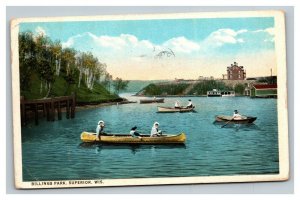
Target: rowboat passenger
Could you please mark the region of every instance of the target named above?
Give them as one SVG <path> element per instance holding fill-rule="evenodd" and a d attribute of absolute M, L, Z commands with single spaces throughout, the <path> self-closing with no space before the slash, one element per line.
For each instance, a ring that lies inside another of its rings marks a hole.
<path fill-rule="evenodd" d="M 140 137 L 140 135 L 137 131 L 136 129 L 138 128 L 135 126 L 131 128 L 130 135 L 133 137 Z"/>
<path fill-rule="evenodd" d="M 156 121 L 153 125 L 152 130 L 151 128 L 151 133 L 150 137 L 158 137 L 162 135 L 162 131 L 158 129 L 159 125 L 158 121 L 157 123 Z"/>
<path fill-rule="evenodd" d="M 188 104 L 186 108 L 193 108 L 193 104 L 191 100 L 192 99 L 187 100 L 189 101 Z"/>
<path fill-rule="evenodd" d="M 179 102 L 177 101 L 175 101 L 175 106 L 174 107 L 176 108 L 180 108 Z"/>
<path fill-rule="evenodd" d="M 98 135 L 104 134 L 104 130 L 105 124 L 103 120 L 100 120 L 98 123 L 97 127 L 96 128 L 96 134 L 97 138 L 100 136 Z"/>
<path fill-rule="evenodd" d="M 233 119 L 243 119 L 243 116 L 239 114 L 238 110 L 234 110 Z"/>

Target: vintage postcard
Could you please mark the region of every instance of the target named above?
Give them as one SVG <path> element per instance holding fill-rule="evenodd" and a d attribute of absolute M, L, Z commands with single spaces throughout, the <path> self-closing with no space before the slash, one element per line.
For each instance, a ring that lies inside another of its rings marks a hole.
<path fill-rule="evenodd" d="M 12 65 L 15 187 L 21 189 L 78 187 L 128 186 L 136 185 L 181 184 L 236 182 L 281 181 L 289 179 L 288 129 L 287 108 L 285 25 L 284 11 L 244 11 L 238 12 L 184 13 L 164 14 L 31 18 L 14 19 L 11 23 L 11 37 Z"/>

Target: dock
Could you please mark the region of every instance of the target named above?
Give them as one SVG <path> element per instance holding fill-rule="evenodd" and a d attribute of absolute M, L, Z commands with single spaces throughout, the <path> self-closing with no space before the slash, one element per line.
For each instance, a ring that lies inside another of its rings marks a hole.
<path fill-rule="evenodd" d="M 48 122 L 49 121 L 55 121 L 55 116 L 57 113 L 57 119 L 60 120 L 62 119 L 62 110 L 65 110 L 67 119 L 76 117 L 75 116 L 76 98 L 76 94 L 73 94 L 69 96 L 64 96 L 49 98 L 31 100 L 27 100 L 23 98 L 22 96 L 20 100 L 21 114 L 21 123 L 23 126 L 27 124 L 29 119 L 29 114 L 33 115 L 35 122 L 37 126 L 39 122 L 39 119 L 41 116 L 40 112 L 42 112 L 42 117 L 46 117 Z"/>

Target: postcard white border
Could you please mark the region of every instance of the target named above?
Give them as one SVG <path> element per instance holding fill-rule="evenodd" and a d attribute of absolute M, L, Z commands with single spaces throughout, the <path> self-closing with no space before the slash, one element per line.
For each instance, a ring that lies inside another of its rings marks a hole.
<path fill-rule="evenodd" d="M 280 181 L 286 181 L 289 177 L 289 156 L 288 135 L 287 94 L 286 63 L 285 19 L 284 12 L 277 10 L 268 10 L 266 11 L 245 11 L 215 12 L 187 13 L 159 14 L 119 15 L 90 16 L 58 17 L 17 18 L 11 21 L 11 47 L 12 79 L 13 120 L 14 158 L 15 186 L 21 189 L 50 188 L 85 187 L 120 186 L 123 186 L 175 184 L 215 183 L 236 182 Z M 83 180 L 87 182 L 80 183 L 81 180 L 55 181 L 36 181 L 24 182 L 22 179 L 22 159 L 21 136 L 20 107 L 19 67 L 18 42 L 19 24 L 25 22 L 53 22 L 76 21 L 96 21 L 119 20 L 136 20 L 165 19 L 179 19 L 202 18 L 241 18 L 243 17 L 274 17 L 275 39 L 275 49 L 277 61 L 278 101 L 278 126 L 279 170 L 279 174 L 271 175 L 243 175 L 221 176 L 178 177 L 156 178 L 113 179 L 93 180 Z M 93 182 L 98 180 L 98 183 Z"/>

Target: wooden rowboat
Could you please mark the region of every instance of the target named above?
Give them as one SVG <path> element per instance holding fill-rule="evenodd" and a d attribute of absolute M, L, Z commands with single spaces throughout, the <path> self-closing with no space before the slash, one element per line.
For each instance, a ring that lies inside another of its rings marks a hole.
<path fill-rule="evenodd" d="M 155 103 L 164 103 L 164 98 L 159 98 L 157 99 L 144 99 L 140 100 L 140 104 Z"/>
<path fill-rule="evenodd" d="M 170 134 L 159 136 L 161 137 L 150 137 L 150 135 L 141 135 L 141 137 L 132 137 L 131 135 L 125 134 L 110 134 L 100 135 L 100 139 L 99 136 L 97 139 L 96 133 L 86 132 L 82 132 L 81 136 L 81 140 L 84 142 L 98 142 L 102 143 L 121 144 L 181 144 L 185 142 L 186 138 L 186 137 L 185 133 L 181 133 L 177 135 L 168 135 Z"/>
<path fill-rule="evenodd" d="M 167 107 L 163 107 L 159 106 L 157 107 L 158 109 L 158 113 L 166 113 L 181 112 L 190 112 L 194 111 L 194 108 L 196 107 L 191 108 L 187 108 L 181 107 L 182 108 Z"/>
<path fill-rule="evenodd" d="M 246 116 L 242 116 L 242 118 L 240 119 L 232 119 L 232 116 L 218 115 L 215 118 L 216 122 L 222 122 L 237 123 L 252 123 L 258 118 L 256 117 Z"/>

